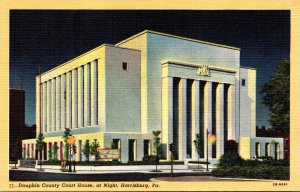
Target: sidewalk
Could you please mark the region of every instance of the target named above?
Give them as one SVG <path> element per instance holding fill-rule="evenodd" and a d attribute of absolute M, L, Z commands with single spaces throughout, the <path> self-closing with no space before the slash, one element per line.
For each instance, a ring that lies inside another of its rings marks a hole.
<path fill-rule="evenodd" d="M 169 177 L 162 177 L 154 178 L 150 179 L 150 181 L 157 182 L 194 182 L 211 181 L 230 182 L 238 181 L 239 182 L 247 182 L 251 181 L 266 182 L 264 181 L 270 182 L 274 182 L 271 180 L 256 179 L 238 178 L 221 178 L 209 176 L 201 175 L 197 176 L 187 176 Z"/>
<path fill-rule="evenodd" d="M 105 170 L 76 170 L 76 172 L 62 172 L 61 170 L 57 169 L 49 169 L 41 167 L 45 170 L 43 171 L 38 171 L 38 169 L 36 168 L 30 168 L 20 167 L 17 169 L 11 169 L 9 170 L 20 171 L 39 172 L 55 173 L 70 174 L 90 174 L 109 173 L 142 173 L 153 174 L 166 173 L 170 173 L 170 169 L 158 170 L 162 172 L 150 172 L 154 170 L 153 169 L 149 170 L 135 170 L 131 171 L 125 170 L 127 171 L 113 170 L 109 170 L 111 171 Z M 193 171 L 189 169 L 185 170 L 173 170 L 174 173 L 197 173 L 200 175 L 210 175 L 210 172 L 202 171 L 204 172 L 198 171 L 200 172 Z M 72 169 L 73 171 L 73 166 Z"/>

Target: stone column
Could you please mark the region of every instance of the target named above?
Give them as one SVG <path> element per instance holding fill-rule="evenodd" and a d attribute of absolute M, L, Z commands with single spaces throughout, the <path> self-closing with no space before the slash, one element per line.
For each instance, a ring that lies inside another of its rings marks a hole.
<path fill-rule="evenodd" d="M 187 116 L 186 118 L 187 110 L 186 112 L 187 100 L 187 93 L 186 95 L 187 89 L 187 80 L 185 79 L 181 79 L 179 83 L 179 87 L 178 89 L 179 95 L 178 99 L 179 103 L 178 107 L 179 109 L 179 113 L 178 118 L 179 116 L 178 125 L 178 139 L 179 143 L 178 150 L 178 156 L 179 160 L 183 160 L 186 159 L 186 149 L 187 145 L 186 141 L 187 121 Z"/>
<path fill-rule="evenodd" d="M 72 101 L 72 128 L 77 128 L 78 126 L 78 84 L 77 69 L 73 69 L 75 70 L 72 70 Z"/>
<path fill-rule="evenodd" d="M 98 97 L 97 80 L 97 61 L 92 61 L 90 65 L 91 73 L 90 71 L 91 77 L 91 125 L 97 125 L 97 108 L 98 110 L 97 101 Z"/>
<path fill-rule="evenodd" d="M 199 123 L 200 117 L 200 112 L 199 114 L 200 104 L 200 92 L 199 94 L 200 88 L 200 81 L 196 80 L 195 79 L 192 85 L 192 133 L 191 131 L 192 137 L 192 159 L 198 159 L 198 155 L 197 150 L 193 142 L 196 138 L 196 134 L 200 133 L 199 132 L 200 126 L 200 121 Z"/>
<path fill-rule="evenodd" d="M 47 128 L 45 132 L 51 132 L 51 125 L 52 127 L 51 122 L 51 81 L 49 81 L 51 80 L 47 81 Z"/>
<path fill-rule="evenodd" d="M 207 134 L 206 130 L 208 130 L 210 134 L 212 130 L 212 82 L 206 82 L 206 84 L 204 90 L 204 139 L 205 143 L 204 141 L 205 148 L 204 146 L 205 152 L 205 159 L 208 155 L 208 157 L 210 160 L 212 156 L 212 147 L 211 143 L 208 143 L 208 154 L 207 153 L 206 146 L 207 148 Z"/>
<path fill-rule="evenodd" d="M 162 143 L 165 144 L 164 151 L 165 156 L 169 161 L 170 159 L 170 152 L 168 149 L 168 144 L 173 143 L 173 78 L 171 77 L 166 77 L 162 79 L 162 130 L 163 128 L 162 135 Z"/>
<path fill-rule="evenodd" d="M 72 74 L 71 72 L 67 72 L 66 77 L 66 128 L 67 128 L 71 129 L 72 121 L 71 123 L 72 108 L 71 104 L 72 100 L 72 95 L 71 97 L 72 89 L 72 84 L 71 86 L 72 78 Z"/>
<path fill-rule="evenodd" d="M 90 126 L 90 94 L 90 65 L 89 63 L 85 65 L 84 66 L 84 126 Z"/>
<path fill-rule="evenodd" d="M 137 139 L 136 140 L 136 159 L 137 161 L 141 161 L 144 155 L 144 140 L 139 138 Z"/>
<path fill-rule="evenodd" d="M 78 68 L 78 128 L 84 126 L 84 105 L 83 101 L 84 97 L 84 93 L 83 86 L 84 86 L 83 81 L 83 68 L 82 66 Z"/>
<path fill-rule="evenodd" d="M 128 152 L 129 145 L 129 141 L 126 137 L 125 139 L 122 139 L 120 140 L 121 144 L 121 161 L 123 162 L 127 162 L 129 158 L 128 159 L 129 151 Z"/>
<path fill-rule="evenodd" d="M 61 75 L 61 130 L 64 130 L 66 127 L 66 74 L 62 74 L 64 75 Z"/>
<path fill-rule="evenodd" d="M 235 140 L 236 140 L 235 129 L 235 87 L 234 85 L 230 85 L 228 91 L 228 140 L 232 139 Z"/>
<path fill-rule="evenodd" d="M 51 131 L 56 131 L 56 113 L 55 115 L 56 109 L 56 96 L 55 98 L 56 94 L 56 80 L 54 77 L 51 81 L 51 92 L 52 90 L 51 97 L 51 105 L 52 103 L 51 110 L 52 114 L 51 115 L 52 119 L 51 120 Z"/>
<path fill-rule="evenodd" d="M 46 132 L 47 128 L 47 82 L 44 82 L 43 85 L 43 90 L 42 94 L 43 102 L 42 101 L 43 106 L 42 121 L 43 132 Z"/>
<path fill-rule="evenodd" d="M 61 119 L 61 105 L 60 107 L 61 99 L 61 87 L 60 76 L 56 77 L 56 98 L 55 96 L 56 102 L 56 131 L 59 131 L 60 130 L 61 122 L 60 117 Z"/>
<path fill-rule="evenodd" d="M 222 156 L 224 152 L 224 84 L 218 84 L 216 92 L 216 157 L 217 159 L 220 158 L 221 154 Z"/>
<path fill-rule="evenodd" d="M 35 144 L 33 142 L 32 147 L 33 152 L 32 153 L 33 157 L 31 158 L 35 158 L 36 156 Z"/>
<path fill-rule="evenodd" d="M 36 77 L 36 138 L 40 132 L 41 134 L 41 127 L 43 127 L 42 124 L 42 118 L 40 118 L 42 115 L 42 96 L 41 98 L 42 92 L 42 88 L 40 82 L 40 76 Z"/>

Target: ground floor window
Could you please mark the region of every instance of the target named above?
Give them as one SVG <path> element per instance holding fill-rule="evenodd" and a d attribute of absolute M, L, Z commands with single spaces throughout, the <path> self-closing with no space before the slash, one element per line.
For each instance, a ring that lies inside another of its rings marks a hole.
<path fill-rule="evenodd" d="M 111 146 L 112 149 L 120 149 L 120 139 L 113 139 Z"/>
<path fill-rule="evenodd" d="M 260 147 L 260 143 L 258 142 L 256 142 L 255 145 L 255 154 L 256 158 L 260 157 L 261 155 Z"/>
<path fill-rule="evenodd" d="M 270 155 L 270 144 L 269 143 L 265 143 L 265 157 L 269 157 Z"/>
<path fill-rule="evenodd" d="M 150 155 L 150 140 L 144 140 L 144 157 L 146 155 Z"/>

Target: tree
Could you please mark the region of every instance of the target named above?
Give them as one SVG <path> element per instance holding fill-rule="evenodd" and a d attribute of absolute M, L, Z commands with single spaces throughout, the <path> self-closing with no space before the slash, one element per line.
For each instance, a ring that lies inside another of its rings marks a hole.
<path fill-rule="evenodd" d="M 57 145 L 53 145 L 51 148 L 52 152 L 52 155 L 53 159 L 57 159 L 57 152 L 59 148 Z"/>
<path fill-rule="evenodd" d="M 193 141 L 197 152 L 198 158 L 198 170 L 200 169 L 199 162 L 200 155 L 201 153 L 201 149 L 203 146 L 203 139 L 202 134 L 198 133 L 197 135 L 196 133 L 196 139 Z"/>
<path fill-rule="evenodd" d="M 36 140 L 36 149 L 39 153 L 40 154 L 41 154 L 43 149 L 43 145 L 44 137 L 42 133 L 39 133 L 39 134 Z M 40 170 L 42 170 L 42 161 L 39 157 L 40 163 Z"/>
<path fill-rule="evenodd" d="M 93 156 L 95 156 L 95 160 L 97 160 L 98 156 L 98 148 L 100 147 L 99 142 L 97 142 L 96 140 L 91 144 L 90 149 L 90 154 Z"/>
<path fill-rule="evenodd" d="M 275 75 L 267 82 L 261 87 L 261 93 L 264 93 L 263 100 L 263 104 L 268 107 L 270 113 L 269 120 L 271 127 L 271 129 L 275 130 L 279 130 L 285 135 L 289 135 L 290 112 L 290 60 L 285 60 L 280 64 L 279 64 L 275 70 Z"/>
<path fill-rule="evenodd" d="M 160 157 L 161 159 L 162 148 L 161 139 L 160 137 L 161 131 L 157 130 L 158 131 L 153 131 L 152 133 L 154 137 L 154 144 L 153 142 L 154 148 L 154 153 L 156 157 L 157 161 L 156 159 L 156 171 L 155 169 L 156 173 L 158 171 L 157 168 L 159 163 Z"/>
<path fill-rule="evenodd" d="M 10 148 L 9 152 L 10 154 L 10 161 L 14 161 L 15 166 L 14 169 L 17 169 L 16 165 L 18 160 L 18 156 L 20 155 L 20 151 L 22 150 L 20 146 L 22 146 L 21 141 L 20 142 L 16 142 L 11 145 Z"/>
<path fill-rule="evenodd" d="M 67 161 L 69 157 L 69 148 L 67 143 L 67 139 L 71 136 L 72 136 L 71 130 L 67 128 L 66 128 L 62 137 L 64 142 L 64 157 Z"/>
<path fill-rule="evenodd" d="M 90 150 L 89 141 L 88 140 L 86 141 L 85 142 L 83 146 L 82 152 L 85 157 L 87 162 L 89 161 Z"/>
<path fill-rule="evenodd" d="M 53 152 L 52 149 L 53 145 L 48 152 L 48 159 L 51 160 L 52 160 L 53 156 Z"/>

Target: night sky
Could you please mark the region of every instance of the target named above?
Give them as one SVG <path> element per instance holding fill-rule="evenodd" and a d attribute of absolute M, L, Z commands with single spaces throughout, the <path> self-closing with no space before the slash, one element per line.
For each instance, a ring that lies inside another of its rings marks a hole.
<path fill-rule="evenodd" d="M 35 78 L 38 74 L 38 65 L 41 64 L 41 71 L 44 72 L 96 47 L 104 43 L 114 44 L 142 31 L 147 29 L 195 39 L 228 45 L 241 48 L 241 66 L 253 67 L 257 69 L 257 125 L 264 125 L 269 126 L 268 119 L 268 110 L 261 103 L 260 87 L 273 75 L 275 67 L 284 59 L 289 59 L 290 47 L 290 11 L 183 11 L 179 10 L 173 11 L 110 11 L 106 10 L 92 11 L 25 11 L 17 10 L 10 12 L 10 77 L 9 88 L 20 88 L 20 82 L 23 78 L 23 87 L 26 93 L 25 104 L 25 123 L 30 125 L 35 123 Z"/>

